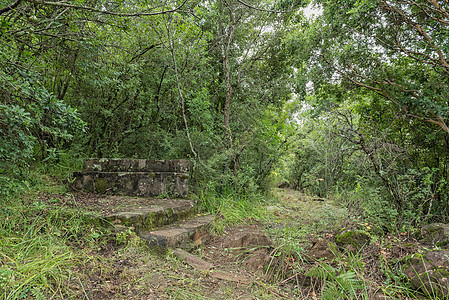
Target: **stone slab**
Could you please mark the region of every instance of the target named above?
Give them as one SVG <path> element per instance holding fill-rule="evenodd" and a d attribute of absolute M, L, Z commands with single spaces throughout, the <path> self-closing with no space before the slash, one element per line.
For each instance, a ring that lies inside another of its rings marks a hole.
<path fill-rule="evenodd" d="M 188 183 L 189 179 L 187 174 L 183 173 L 153 172 L 74 172 L 75 179 L 72 185 L 73 189 L 94 193 L 99 193 L 134 196 L 157 196 L 166 194 L 172 196 L 186 198 L 188 193 Z"/>
<path fill-rule="evenodd" d="M 161 228 L 157 230 L 139 234 L 140 237 L 147 242 L 147 245 L 151 248 L 158 248 L 161 252 L 166 251 L 167 248 L 176 248 L 182 246 L 188 242 L 193 240 L 194 236 L 201 232 L 206 231 L 208 226 L 213 220 L 215 216 L 209 215 L 204 215 L 176 224 Z"/>
<path fill-rule="evenodd" d="M 249 276 L 242 274 L 238 274 L 229 272 L 222 270 L 213 270 L 215 266 L 211 263 L 207 262 L 200 258 L 182 249 L 177 248 L 173 250 L 173 253 L 179 258 L 188 264 L 195 269 L 202 271 L 210 271 L 209 275 L 214 278 L 222 280 L 230 281 L 238 283 L 247 284 L 251 283 L 251 279 Z"/>
<path fill-rule="evenodd" d="M 220 270 L 215 270 L 217 271 L 213 271 L 210 275 L 214 278 L 222 280 L 230 281 L 243 284 L 249 284 L 251 280 L 250 277 L 242 274 L 237 274 Z"/>
<path fill-rule="evenodd" d="M 94 158 L 84 159 L 83 166 L 83 171 L 86 172 L 162 172 L 189 173 L 190 161 L 185 159 L 171 160 L 158 160 L 136 159 L 130 159 Z"/>
<path fill-rule="evenodd" d="M 214 268 L 214 265 L 210 263 L 205 261 L 199 257 L 179 248 L 173 250 L 173 253 L 179 258 L 188 264 L 195 269 L 201 271 L 208 271 Z"/>
<path fill-rule="evenodd" d="M 184 219 L 193 214 L 194 210 L 194 202 L 190 200 L 170 199 L 149 199 L 146 204 L 138 207 L 124 207 L 115 212 L 103 217 L 111 223 L 117 226 L 125 226 L 129 227 L 133 226 L 137 232 L 152 230 L 158 227 L 170 224 L 179 220 Z"/>

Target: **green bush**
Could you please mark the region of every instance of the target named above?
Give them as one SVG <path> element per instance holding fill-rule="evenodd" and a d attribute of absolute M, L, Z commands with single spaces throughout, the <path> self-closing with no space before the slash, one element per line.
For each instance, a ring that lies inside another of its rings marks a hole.
<path fill-rule="evenodd" d="M 23 108 L 17 105 L 6 105 L 0 104 L 0 136 L 2 137 L 0 140 L 0 170 L 1 174 L 9 174 L 17 176 L 25 174 L 31 161 L 33 160 L 33 150 L 36 144 L 36 139 L 32 134 L 32 121 L 30 113 Z"/>
<path fill-rule="evenodd" d="M 51 160 L 56 158 L 57 152 L 68 142 L 72 140 L 75 134 L 83 131 L 85 124 L 79 117 L 77 110 L 58 99 L 45 88 L 39 80 L 39 74 L 23 71 L 18 71 L 18 77 L 0 73 L 2 80 L 0 84 L 0 92 L 4 95 L 0 103 L 0 175 L 6 175 L 20 178 L 28 175 L 32 162 L 36 160 Z M 11 86 L 16 88 L 12 90 Z"/>

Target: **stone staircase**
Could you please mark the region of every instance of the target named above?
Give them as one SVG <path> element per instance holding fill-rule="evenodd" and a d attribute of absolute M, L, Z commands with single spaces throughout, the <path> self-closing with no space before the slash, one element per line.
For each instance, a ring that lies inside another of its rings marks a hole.
<path fill-rule="evenodd" d="M 97 201 L 94 210 L 103 219 L 118 228 L 133 227 L 137 233 L 154 252 L 163 253 L 169 248 L 174 248 L 190 246 L 195 242 L 199 244 L 206 235 L 208 226 L 213 220 L 213 215 L 198 215 L 194 201 L 188 199 L 189 160 L 167 160 L 161 161 L 137 159 L 84 159 L 83 172 L 74 172 L 73 189 L 102 195 Z"/>

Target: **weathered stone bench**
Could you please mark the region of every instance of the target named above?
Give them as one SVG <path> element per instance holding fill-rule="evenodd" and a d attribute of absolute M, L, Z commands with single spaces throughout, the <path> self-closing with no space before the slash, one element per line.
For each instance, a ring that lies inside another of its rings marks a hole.
<path fill-rule="evenodd" d="M 109 214 L 100 214 L 99 217 L 117 228 L 128 227 L 133 227 L 141 239 L 152 249 L 159 253 L 164 253 L 168 248 L 185 247 L 193 240 L 197 242 L 205 236 L 209 225 L 215 218 L 211 215 L 204 215 L 198 214 L 194 201 L 186 199 L 169 199 L 173 197 L 187 198 L 188 192 L 189 170 L 190 164 L 188 160 L 156 160 L 134 159 L 85 159 L 83 165 L 83 171 L 74 173 L 74 181 L 71 187 L 77 190 L 82 190 L 90 193 L 109 194 L 99 198 L 96 211 L 108 204 L 108 209 L 114 212 Z M 159 199 L 151 198 L 157 195 Z"/>
<path fill-rule="evenodd" d="M 75 181 L 74 179 L 73 187 L 78 190 L 83 190 L 87 192 L 134 196 L 156 196 L 165 195 L 185 198 L 188 192 L 189 168 L 190 164 L 188 160 L 156 160 L 134 159 L 114 159 L 102 158 L 100 159 L 84 159 L 83 172 L 74 172 Z"/>

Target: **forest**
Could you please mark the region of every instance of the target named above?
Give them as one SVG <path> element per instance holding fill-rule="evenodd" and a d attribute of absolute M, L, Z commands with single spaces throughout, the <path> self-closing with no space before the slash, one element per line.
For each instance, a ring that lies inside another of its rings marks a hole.
<path fill-rule="evenodd" d="M 8 267 L 10 263 L 42 259 L 65 264 L 70 260 L 66 254 L 74 250 L 49 250 L 43 245 L 24 248 L 24 241 L 37 241 L 45 227 L 58 218 L 35 197 L 53 185 L 65 190 L 85 158 L 189 159 L 191 164 L 189 190 L 204 210 L 223 215 L 227 225 L 240 222 L 262 203 L 273 200 L 272 190 L 280 183 L 315 199 L 330 199 L 378 237 L 409 234 L 427 224 L 449 222 L 449 68 L 449 3 L 445 0 L 217 0 L 124 0 L 0 0 L 0 219 L 0 299 L 41 299 L 70 297 L 62 289 L 63 275 L 38 273 L 34 275 Z M 101 231 L 91 231 L 90 243 L 98 238 L 109 238 Z M 365 298 L 346 293 L 329 299 Z M 9 246 L 24 254 L 22 258 L 14 258 Z M 79 233 L 70 232 L 81 239 L 82 217 L 78 216 Z M 397 284 L 401 275 L 385 275 Z M 69 234 L 49 230 L 48 235 Z M 80 248 L 93 246 L 84 240 Z M 284 257 L 297 255 L 286 250 Z M 40 246 L 51 252 L 43 255 Z M 238 212 L 226 214 L 231 207 Z M 70 267 L 58 265 L 58 271 Z"/>

